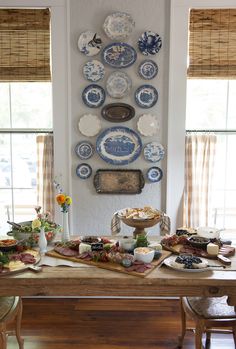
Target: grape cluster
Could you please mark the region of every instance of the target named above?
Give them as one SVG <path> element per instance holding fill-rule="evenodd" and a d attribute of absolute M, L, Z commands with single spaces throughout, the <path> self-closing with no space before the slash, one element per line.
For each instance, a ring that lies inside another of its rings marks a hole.
<path fill-rule="evenodd" d="M 184 268 L 189 269 L 193 269 L 193 263 L 198 264 L 202 262 L 202 261 L 199 257 L 188 255 L 179 255 L 175 260 L 177 263 L 184 264 Z"/>

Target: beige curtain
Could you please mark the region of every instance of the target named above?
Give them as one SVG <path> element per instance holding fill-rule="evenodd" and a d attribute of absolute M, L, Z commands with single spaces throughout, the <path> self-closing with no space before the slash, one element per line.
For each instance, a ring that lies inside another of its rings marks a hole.
<path fill-rule="evenodd" d="M 53 183 L 54 177 L 54 171 L 53 160 L 54 156 L 53 147 L 53 135 L 49 134 L 44 135 L 38 135 L 36 140 L 37 142 L 37 170 L 38 168 L 37 177 L 37 201 L 38 205 L 42 207 L 44 213 L 45 212 L 50 211 L 52 220 L 54 217 L 54 200 L 55 202 L 54 193 L 54 187 Z"/>
<path fill-rule="evenodd" d="M 209 134 L 186 134 L 185 153 L 185 180 L 184 203 L 184 218 L 183 216 L 184 226 L 190 227 L 207 226 L 209 221 L 212 178 L 214 167 L 214 163 L 217 135 Z"/>

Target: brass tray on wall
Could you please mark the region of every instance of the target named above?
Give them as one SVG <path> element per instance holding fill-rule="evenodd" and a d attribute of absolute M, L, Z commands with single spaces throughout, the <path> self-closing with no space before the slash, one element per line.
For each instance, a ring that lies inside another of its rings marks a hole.
<path fill-rule="evenodd" d="M 145 184 L 145 181 L 141 170 L 114 170 L 98 169 L 94 177 L 94 185 L 97 193 L 102 194 L 140 194 Z"/>
<path fill-rule="evenodd" d="M 104 119 L 111 122 L 123 122 L 128 121 L 134 117 L 135 115 L 135 110 L 131 105 L 123 103 L 112 103 L 107 105 L 102 109 L 101 113 Z"/>

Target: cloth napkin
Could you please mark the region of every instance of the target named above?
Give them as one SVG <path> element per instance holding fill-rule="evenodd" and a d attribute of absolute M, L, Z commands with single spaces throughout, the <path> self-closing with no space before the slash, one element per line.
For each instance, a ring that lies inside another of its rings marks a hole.
<path fill-rule="evenodd" d="M 171 227 L 170 217 L 164 213 L 162 211 L 162 217 L 160 223 L 161 235 L 164 235 L 170 233 Z M 121 224 L 122 222 L 118 215 L 118 211 L 114 213 L 111 222 L 111 233 L 112 235 L 116 235 L 120 233 L 121 229 Z"/>

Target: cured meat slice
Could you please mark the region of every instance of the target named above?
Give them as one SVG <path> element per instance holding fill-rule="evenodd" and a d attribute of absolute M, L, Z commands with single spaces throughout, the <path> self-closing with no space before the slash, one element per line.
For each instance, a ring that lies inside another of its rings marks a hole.
<path fill-rule="evenodd" d="M 70 249 L 71 248 L 59 246 L 55 246 L 54 248 L 54 252 L 55 251 L 64 256 L 76 256 L 78 255 L 78 251 Z"/>

